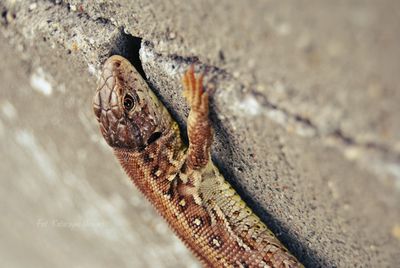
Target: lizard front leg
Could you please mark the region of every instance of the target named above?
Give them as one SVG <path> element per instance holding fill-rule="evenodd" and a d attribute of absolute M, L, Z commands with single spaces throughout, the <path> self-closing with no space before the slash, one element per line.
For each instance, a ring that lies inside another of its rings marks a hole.
<path fill-rule="evenodd" d="M 190 107 L 190 110 L 187 123 L 188 127 L 189 146 L 187 158 L 187 168 L 194 170 L 199 170 L 206 166 L 210 159 L 210 149 L 213 137 L 213 132 L 209 118 L 209 97 L 208 93 L 204 91 L 203 84 L 203 74 L 196 78 L 194 72 L 194 67 L 192 64 L 184 75 L 182 80 L 184 89 L 183 93 Z"/>

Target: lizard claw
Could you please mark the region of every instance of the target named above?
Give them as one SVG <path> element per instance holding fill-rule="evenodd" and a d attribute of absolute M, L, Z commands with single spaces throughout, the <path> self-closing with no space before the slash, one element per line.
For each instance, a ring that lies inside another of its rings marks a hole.
<path fill-rule="evenodd" d="M 204 91 L 203 84 L 203 80 L 204 74 L 202 74 L 196 78 L 194 72 L 194 65 L 192 64 L 188 69 L 184 75 L 182 79 L 184 89 L 183 93 L 192 111 L 201 113 L 202 114 L 208 114 L 208 93 Z"/>

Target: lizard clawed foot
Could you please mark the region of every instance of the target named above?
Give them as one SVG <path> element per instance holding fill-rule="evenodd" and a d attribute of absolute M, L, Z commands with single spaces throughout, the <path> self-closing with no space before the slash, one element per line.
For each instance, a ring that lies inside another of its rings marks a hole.
<path fill-rule="evenodd" d="M 208 93 L 204 91 L 203 84 L 203 74 L 196 78 L 194 72 L 194 67 L 192 64 L 184 75 L 182 81 L 184 89 L 183 93 L 190 107 L 190 110 L 187 123 L 188 128 L 187 128 L 189 140 L 189 147 L 187 159 L 187 167 L 192 170 L 200 169 L 206 166 L 210 159 L 210 148 L 212 141 L 213 133 L 208 115 L 209 115 L 209 97 Z"/>
<path fill-rule="evenodd" d="M 208 115 L 209 107 L 208 100 L 209 102 L 209 97 L 208 93 L 204 91 L 203 84 L 203 80 L 204 74 L 202 74 L 197 78 L 195 77 L 194 70 L 194 65 L 191 65 L 184 75 L 182 81 L 184 89 L 183 93 L 192 111 L 204 115 Z"/>

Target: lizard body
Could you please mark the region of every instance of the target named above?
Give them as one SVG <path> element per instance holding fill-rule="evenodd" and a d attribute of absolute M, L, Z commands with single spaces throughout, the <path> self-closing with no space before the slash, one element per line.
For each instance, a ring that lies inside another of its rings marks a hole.
<path fill-rule="evenodd" d="M 213 134 L 208 112 L 208 93 L 203 90 L 202 82 L 203 76 L 195 78 L 193 66 L 189 68 L 183 77 L 184 94 L 191 108 L 188 119 L 188 128 L 189 146 L 183 143 L 177 123 L 173 120 L 166 109 L 153 93 L 140 75 L 126 59 L 120 56 L 112 56 L 105 63 L 93 104 L 93 108 L 100 126 L 100 130 L 108 144 L 112 147 L 116 156 L 124 169 L 133 182 L 166 220 L 170 226 L 181 239 L 207 267 L 304 267 L 287 250 L 266 226 L 247 206 L 220 173 L 209 157 Z"/>

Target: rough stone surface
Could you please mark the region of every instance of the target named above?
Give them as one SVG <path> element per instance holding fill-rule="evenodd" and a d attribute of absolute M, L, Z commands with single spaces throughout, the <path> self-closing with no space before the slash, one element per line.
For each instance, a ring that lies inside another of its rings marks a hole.
<path fill-rule="evenodd" d="M 308 267 L 400 267 L 400 80 L 400 34 L 400 2 L 393 0 L 373 1 L 228 1 L 154 1 L 0 1 L 0 158 L 0 212 L 0 267 L 200 267 L 197 262 L 127 179 L 100 135 L 91 108 L 91 101 L 102 62 L 111 54 L 122 54 L 142 68 L 150 84 L 183 128 L 187 109 L 180 93 L 180 76 L 190 63 L 195 63 L 197 70 L 206 72 L 207 87 L 212 91 L 212 118 L 216 133 L 213 158 L 229 180 L 252 207 L 296 256 Z"/>

